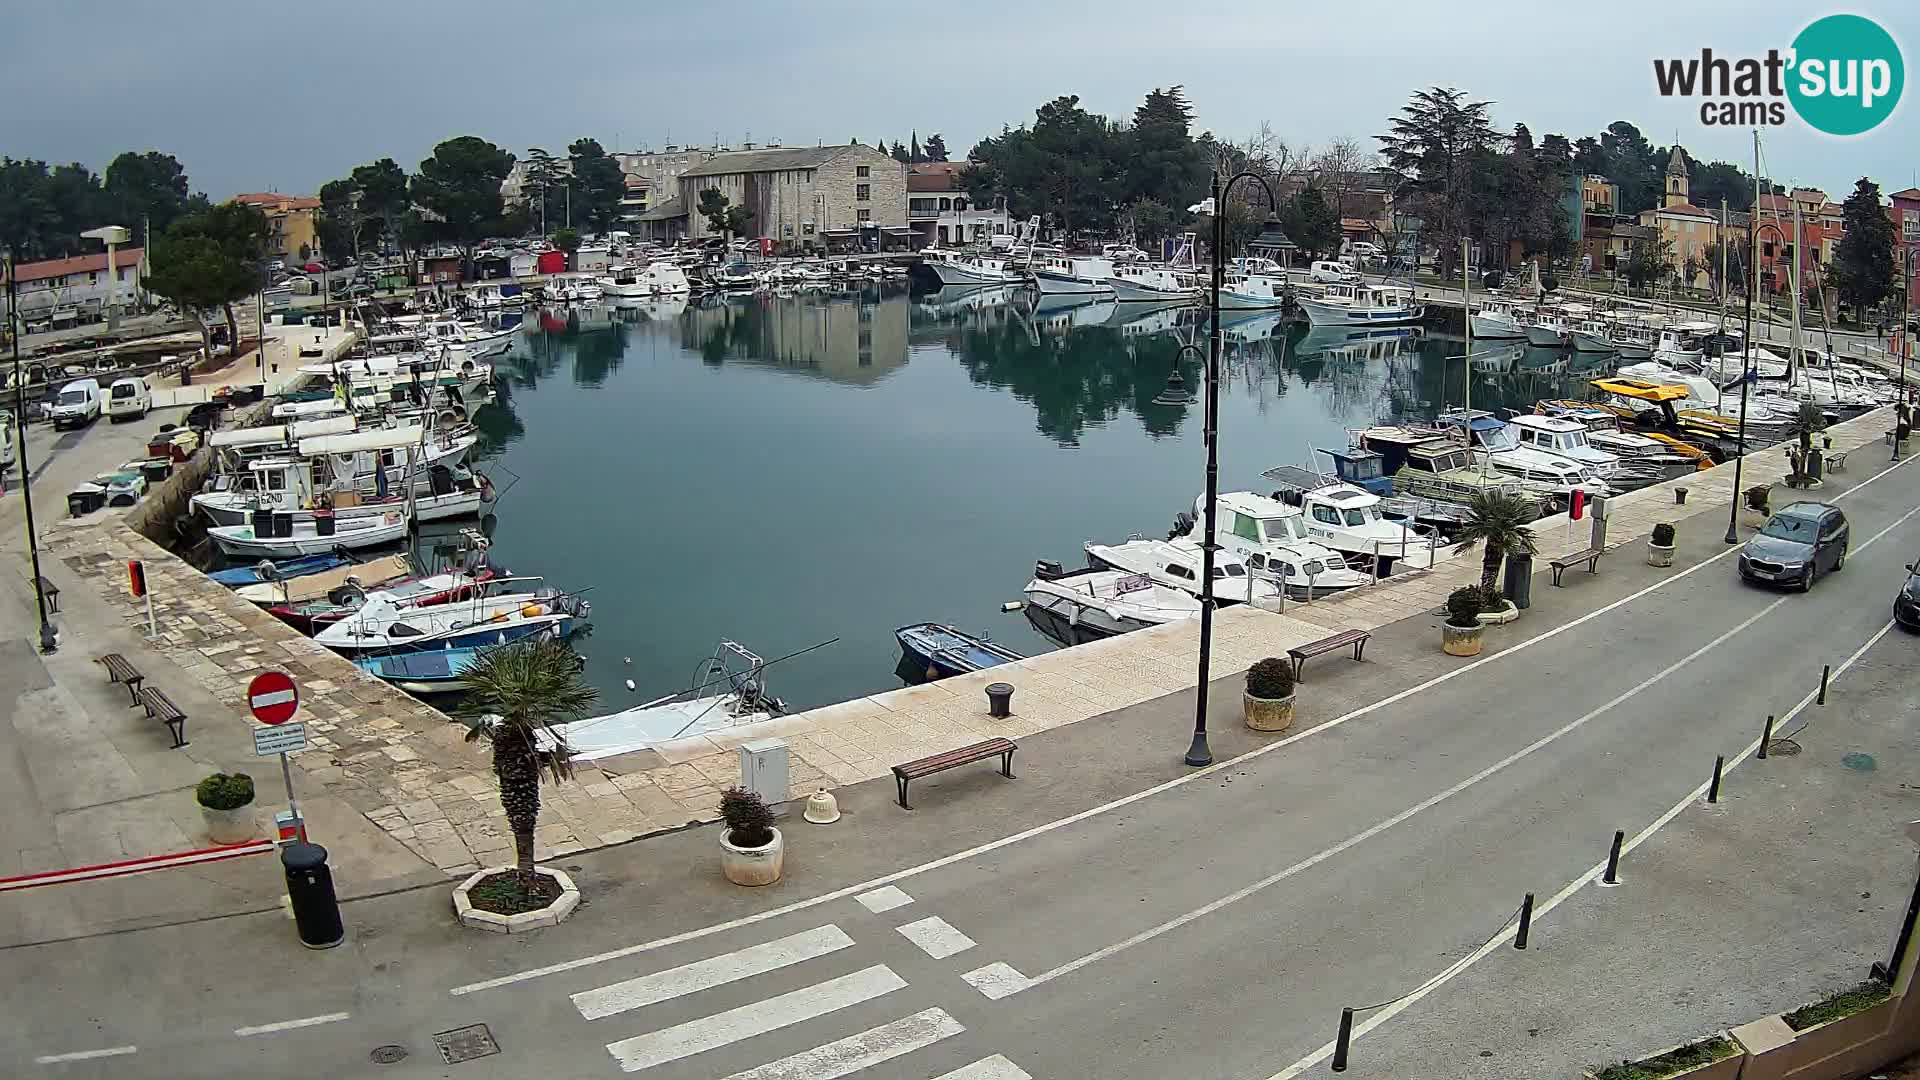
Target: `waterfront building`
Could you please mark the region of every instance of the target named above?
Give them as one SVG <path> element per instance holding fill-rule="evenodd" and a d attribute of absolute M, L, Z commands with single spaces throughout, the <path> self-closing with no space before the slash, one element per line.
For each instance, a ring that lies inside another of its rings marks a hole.
<path fill-rule="evenodd" d="M 145 305 L 146 295 L 140 284 L 146 265 L 144 248 L 119 248 L 115 254 L 115 270 L 108 281 L 106 252 L 20 264 L 16 268 L 18 309 L 30 332 L 52 325 L 67 326 L 103 320 L 109 300 L 122 309 Z M 0 263 L 0 288 L 6 281 L 5 263 Z"/>
<path fill-rule="evenodd" d="M 996 197 L 985 205 L 978 205 L 967 193 L 963 178 L 971 164 L 963 161 L 911 164 L 906 178 L 908 223 L 913 231 L 917 248 L 931 245 L 952 246 L 991 243 L 991 237 L 1016 232 L 1015 224 L 1006 209 L 1004 197 Z"/>
<path fill-rule="evenodd" d="M 257 207 L 265 214 L 268 222 L 267 255 L 291 263 L 308 261 L 317 249 L 314 217 L 321 204 L 318 198 L 287 195 L 273 192 L 237 194 L 231 201 Z"/>
<path fill-rule="evenodd" d="M 685 201 L 677 194 L 639 214 L 632 223 L 633 234 L 637 239 L 666 243 L 676 242 L 687 237 L 688 215 Z"/>
<path fill-rule="evenodd" d="M 1642 212 L 1638 216 L 1638 225 L 1651 229 L 1671 247 L 1670 261 L 1677 277 L 1686 278 L 1686 269 L 1690 262 L 1694 270 L 1691 280 L 1684 280 L 1682 284 L 1694 288 L 1706 288 L 1712 279 L 1707 271 L 1708 249 L 1719 238 L 1719 224 L 1714 215 L 1689 201 L 1690 173 L 1685 152 L 1680 146 L 1674 145 L 1665 174 L 1665 191 L 1662 205 Z"/>
<path fill-rule="evenodd" d="M 1896 254 L 1904 259 L 1906 270 L 1906 283 L 1909 291 L 1908 310 L 1913 313 L 1920 313 L 1920 187 L 1912 187 L 1891 194 L 1889 212 L 1893 222 Z M 1896 281 L 1901 280 L 1898 264 L 1896 270 Z"/>
<path fill-rule="evenodd" d="M 687 237 L 698 242 L 716 235 L 709 221 L 697 211 L 702 191 L 717 190 L 735 207 L 746 206 L 754 214 L 747 231 L 750 236 L 770 238 L 777 244 L 799 247 L 858 245 L 870 250 L 906 245 L 912 236 L 907 220 L 906 165 L 881 152 L 858 144 L 757 150 L 719 153 L 678 175 L 678 193 L 688 210 Z"/>

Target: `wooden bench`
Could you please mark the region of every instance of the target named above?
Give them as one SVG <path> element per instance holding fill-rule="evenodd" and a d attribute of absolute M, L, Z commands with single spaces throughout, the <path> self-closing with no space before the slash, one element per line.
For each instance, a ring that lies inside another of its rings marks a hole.
<path fill-rule="evenodd" d="M 181 748 L 188 744 L 184 737 L 184 727 L 187 717 L 160 689 L 148 687 L 138 691 L 139 703 L 144 705 L 149 719 L 159 719 L 168 728 L 173 739 L 173 748 Z"/>
<path fill-rule="evenodd" d="M 1290 648 L 1288 654 L 1292 661 L 1295 679 L 1299 679 L 1304 663 L 1309 658 L 1352 646 L 1354 661 L 1362 661 L 1364 648 L 1371 635 L 1369 631 L 1349 629 L 1328 637 Z"/>
<path fill-rule="evenodd" d="M 96 659 L 108 669 L 111 682 L 127 685 L 130 696 L 130 706 L 141 704 L 138 695 L 144 677 L 122 654 L 110 653 Z"/>
<path fill-rule="evenodd" d="M 1550 560 L 1549 565 L 1552 571 L 1553 579 L 1552 584 L 1556 587 L 1562 586 L 1561 577 L 1565 570 L 1585 562 L 1588 573 L 1597 573 L 1597 561 L 1604 553 L 1601 549 L 1590 548 Z"/>
<path fill-rule="evenodd" d="M 1000 756 L 1002 775 L 1008 778 L 1015 778 L 1010 770 L 1012 757 L 1017 748 L 1016 744 L 1006 738 L 995 738 L 894 766 L 892 770 L 898 785 L 898 803 L 904 809 L 912 810 L 907 798 L 909 781 L 970 763 Z"/>
<path fill-rule="evenodd" d="M 36 579 L 40 595 L 44 597 L 48 614 L 60 613 L 59 602 L 60 588 L 43 576 Z"/>

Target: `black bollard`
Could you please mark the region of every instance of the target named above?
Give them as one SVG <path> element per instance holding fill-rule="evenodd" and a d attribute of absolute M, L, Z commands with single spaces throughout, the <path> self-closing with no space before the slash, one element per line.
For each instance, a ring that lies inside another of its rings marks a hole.
<path fill-rule="evenodd" d="M 1008 718 L 1011 714 L 1011 701 L 1015 688 L 1011 683 L 996 682 L 988 685 L 985 690 L 989 703 L 989 716 L 993 718 Z"/>
<path fill-rule="evenodd" d="M 1514 945 L 1517 950 L 1525 950 L 1528 946 L 1530 927 L 1534 904 L 1534 894 L 1529 892 L 1524 895 L 1523 902 L 1520 911 L 1519 924 Z"/>
<path fill-rule="evenodd" d="M 344 929 L 332 879 L 326 863 L 327 852 L 321 845 L 295 841 L 281 850 L 290 904 L 302 944 L 311 949 L 332 948 L 344 940 Z"/>
<path fill-rule="evenodd" d="M 1768 755 L 1768 748 L 1770 743 L 1775 720 L 1774 716 L 1769 714 L 1763 729 L 1763 734 L 1757 754 L 1757 759 L 1766 759 Z"/>
<path fill-rule="evenodd" d="M 1354 1009 L 1343 1008 L 1330 1067 L 1333 1072 L 1345 1072 L 1347 1067 Z"/>
<path fill-rule="evenodd" d="M 1831 669 L 1831 665 L 1824 665 L 1816 704 L 1824 706 L 1826 702 Z"/>
<path fill-rule="evenodd" d="M 1722 780 L 1724 761 L 1724 755 L 1717 755 L 1706 801 L 1710 804 L 1717 804 Z"/>
<path fill-rule="evenodd" d="M 1602 881 L 1604 885 L 1618 885 L 1618 870 L 1622 844 L 1624 839 L 1624 832 L 1616 830 L 1613 839 L 1606 869 Z"/>

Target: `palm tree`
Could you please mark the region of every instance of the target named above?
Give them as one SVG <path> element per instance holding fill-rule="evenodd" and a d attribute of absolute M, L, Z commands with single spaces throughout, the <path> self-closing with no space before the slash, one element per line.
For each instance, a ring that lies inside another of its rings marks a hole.
<path fill-rule="evenodd" d="M 572 775 L 564 731 L 553 726 L 556 721 L 581 715 L 598 699 L 598 692 L 581 678 L 581 659 L 562 641 L 551 638 L 508 643 L 481 651 L 463 675 L 466 691 L 460 714 L 475 721 L 467 734 L 467 741 L 489 740 L 502 804 L 514 839 L 517 872 L 529 878 L 534 874 L 534 835 L 540 807 L 539 790 L 543 768 L 556 784 Z M 549 736 L 555 749 L 543 752 L 536 743 L 536 732 Z"/>
<path fill-rule="evenodd" d="M 1469 511 L 1466 524 L 1458 534 L 1455 552 L 1464 553 L 1476 543 L 1485 542 L 1481 583 L 1482 589 L 1493 590 L 1502 561 L 1509 554 L 1533 555 L 1536 551 L 1536 537 L 1525 527 L 1535 517 L 1535 506 L 1532 500 L 1524 496 L 1493 489 L 1482 489 L 1471 494 L 1466 502 Z"/>

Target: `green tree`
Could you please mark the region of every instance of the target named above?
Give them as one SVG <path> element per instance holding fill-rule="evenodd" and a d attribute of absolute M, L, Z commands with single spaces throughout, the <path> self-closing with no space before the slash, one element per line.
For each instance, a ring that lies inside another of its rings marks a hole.
<path fill-rule="evenodd" d="M 432 156 L 422 161 L 410 184 L 411 199 L 436 217 L 434 234 L 461 249 L 465 263 L 471 264 L 473 251 L 480 241 L 497 234 L 502 225 L 503 207 L 500 188 L 516 160 L 512 154 L 477 136 L 462 136 L 437 144 Z"/>
<path fill-rule="evenodd" d="M 1673 272 L 1673 247 L 1670 241 L 1656 232 L 1653 236 L 1636 239 L 1632 242 L 1624 270 L 1631 288 L 1638 290 L 1648 288 Z"/>
<path fill-rule="evenodd" d="M 911 163 L 911 153 L 905 145 L 896 140 L 892 143 L 890 154 L 896 161 L 903 163 Z"/>
<path fill-rule="evenodd" d="M 1453 88 L 1434 87 L 1414 93 L 1399 115 L 1389 122 L 1389 133 L 1377 136 L 1385 163 L 1402 178 L 1398 191 L 1424 223 L 1424 231 L 1439 248 L 1443 266 L 1450 266 L 1457 257 L 1460 239 L 1468 234 L 1481 193 L 1476 186 L 1484 182 L 1484 171 L 1474 168 L 1499 142 L 1488 118 L 1489 102 L 1466 100 L 1463 92 Z"/>
<path fill-rule="evenodd" d="M 923 153 L 916 130 L 910 133 L 910 139 L 908 148 L 909 158 L 908 163 L 924 163 L 927 159 Z"/>
<path fill-rule="evenodd" d="M 1151 199 L 1173 206 L 1188 206 L 1204 197 L 1209 162 L 1199 153 L 1191 133 L 1192 110 L 1180 85 L 1150 90 L 1134 113 L 1131 127 L 1114 142 L 1124 173 L 1123 185 L 1117 196 L 1125 200 Z"/>
<path fill-rule="evenodd" d="M 1535 517 L 1535 501 L 1524 496 L 1494 489 L 1480 489 L 1467 496 L 1467 521 L 1456 537 L 1455 552 L 1464 554 L 1477 543 L 1484 545 L 1481 581 L 1482 589 L 1494 590 L 1502 561 L 1509 555 L 1532 555 L 1537 551 L 1534 533 L 1526 527 Z"/>
<path fill-rule="evenodd" d="M 730 199 L 716 188 L 706 188 L 699 193 L 696 211 L 707 220 L 709 227 L 714 233 L 725 235 L 729 230 L 729 213 Z"/>
<path fill-rule="evenodd" d="M 1703 165 L 1695 164 L 1690 181 L 1690 201 L 1694 204 L 1717 212 L 1723 198 L 1730 211 L 1745 212 L 1752 206 L 1755 183 L 1752 176 L 1733 164 L 1717 161 Z"/>
<path fill-rule="evenodd" d="M 204 341 L 210 345 L 204 311 L 221 308 L 231 342 L 237 347 L 240 338 L 232 304 L 257 292 L 261 284 L 261 263 L 268 231 L 266 216 L 256 207 L 229 201 L 204 212 L 177 218 L 164 236 L 157 238 L 142 287 L 171 301 L 200 324 Z"/>
<path fill-rule="evenodd" d="M 1287 204 L 1287 212 L 1282 218 L 1283 226 L 1288 236 L 1306 252 L 1309 259 L 1318 258 L 1324 253 L 1334 252 L 1339 248 L 1341 237 L 1340 223 L 1332 206 L 1325 197 L 1317 182 L 1311 181 Z"/>
<path fill-rule="evenodd" d="M 368 231 L 368 221 L 361 207 L 361 194 L 351 179 L 338 179 L 322 185 L 318 194 L 320 206 L 314 220 L 314 229 L 320 250 L 332 261 L 350 257 L 357 261 L 362 236 Z"/>
<path fill-rule="evenodd" d="M 1833 280 L 1841 302 L 1852 307 L 1856 317 L 1863 317 L 1867 310 L 1896 294 L 1894 229 L 1882 205 L 1878 186 L 1863 176 L 1843 203 L 1842 212 L 1844 232 L 1834 255 Z"/>
<path fill-rule="evenodd" d="M 46 229 L 52 213 L 47 186 L 47 168 L 43 161 L 0 159 L 0 245 L 19 263 L 46 257 Z"/>
<path fill-rule="evenodd" d="M 155 151 L 141 153 L 123 152 L 112 160 L 105 173 L 104 190 L 111 213 L 145 243 L 149 241 L 149 232 L 163 232 L 189 209 L 190 195 L 189 177 L 175 156 Z"/>
<path fill-rule="evenodd" d="M 599 696 L 582 678 L 580 660 L 563 641 L 545 638 L 537 641 L 512 642 L 481 651 L 463 674 L 465 693 L 459 714 L 473 722 L 466 739 L 489 743 L 502 806 L 513 835 L 518 873 L 529 877 L 534 873 L 535 835 L 541 805 L 540 790 L 543 774 L 550 775 L 555 784 L 572 777 L 571 763 L 562 722 L 585 714 Z M 539 742 L 547 740 L 553 750 L 541 751 Z"/>
<path fill-rule="evenodd" d="M 562 228 L 553 234 L 550 241 L 554 248 L 566 254 L 569 267 L 573 267 L 573 259 L 582 242 L 581 232 L 572 228 Z"/>
<path fill-rule="evenodd" d="M 1615 121 L 1600 135 L 1599 145 L 1605 156 L 1604 175 L 1619 188 L 1620 197 L 1619 214 L 1636 214 L 1660 204 L 1664 191 L 1664 174 L 1668 158 L 1651 146 L 1636 126 L 1626 121 Z"/>
<path fill-rule="evenodd" d="M 390 245 L 403 246 L 403 234 L 410 219 L 415 217 L 405 170 L 389 156 L 354 169 L 349 178 L 358 196 L 358 208 L 366 219 L 370 231 L 362 235 L 363 241 L 373 239 Z"/>
<path fill-rule="evenodd" d="M 1125 178 L 1117 153 L 1119 141 L 1111 121 L 1080 109 L 1079 97 L 1067 94 L 1039 107 L 1032 128 L 1007 129 L 976 144 L 968 156 L 973 165 L 964 176 L 969 195 L 976 204 L 987 204 L 995 194 L 1005 195 L 1010 213 L 1018 219 L 1040 214 L 1053 226 L 1068 230 L 1103 229 L 1112 224 Z"/>
<path fill-rule="evenodd" d="M 603 234 L 612 230 L 619 219 L 620 204 L 625 195 L 625 175 L 618 162 L 604 151 L 596 139 L 581 138 L 568 147 L 577 206 L 576 213 L 592 232 Z"/>
<path fill-rule="evenodd" d="M 527 150 L 526 167 L 520 189 L 522 202 L 529 209 L 527 228 L 546 229 L 551 221 L 565 222 L 568 179 L 558 158 L 538 146 Z"/>
<path fill-rule="evenodd" d="M 930 162 L 947 162 L 949 153 L 942 135 L 936 132 L 930 135 L 924 146 L 925 159 Z"/>
<path fill-rule="evenodd" d="M 1156 245 L 1164 238 L 1177 232 L 1188 219 L 1183 213 L 1178 213 L 1164 204 L 1150 199 L 1141 198 L 1135 200 L 1127 209 L 1127 220 L 1135 243 L 1144 248 Z"/>
<path fill-rule="evenodd" d="M 735 206 L 728 209 L 725 214 L 725 220 L 726 230 L 730 237 L 738 237 L 746 234 L 755 217 L 754 211 L 744 206 Z"/>

